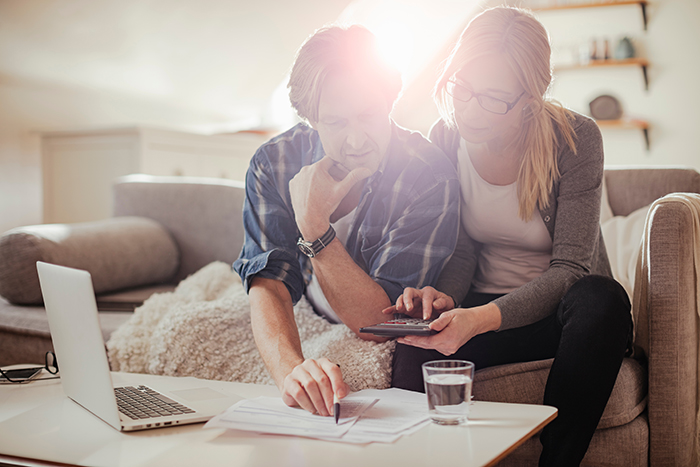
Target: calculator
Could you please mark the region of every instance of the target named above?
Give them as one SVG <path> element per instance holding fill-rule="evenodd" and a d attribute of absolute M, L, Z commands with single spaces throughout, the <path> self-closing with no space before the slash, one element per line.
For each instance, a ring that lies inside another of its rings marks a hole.
<path fill-rule="evenodd" d="M 429 336 L 437 333 L 437 331 L 430 329 L 429 325 L 434 319 L 426 320 L 420 319 L 401 314 L 394 314 L 394 319 L 374 325 L 360 328 L 360 332 L 365 333 L 370 333 L 378 336 L 391 337 L 397 337 L 409 335 Z"/>

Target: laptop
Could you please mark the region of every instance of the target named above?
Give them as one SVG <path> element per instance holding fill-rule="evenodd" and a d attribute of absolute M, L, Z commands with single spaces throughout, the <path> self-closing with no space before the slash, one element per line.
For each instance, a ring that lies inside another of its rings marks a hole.
<path fill-rule="evenodd" d="M 55 353 L 58 361 L 62 386 L 66 395 L 75 402 L 116 429 L 122 431 L 131 431 L 202 422 L 206 421 L 242 399 L 238 396 L 223 393 L 213 382 L 191 378 L 158 378 L 158 384 L 132 384 L 122 387 L 114 387 L 113 377 L 118 380 L 120 373 L 110 373 L 102 332 L 99 325 L 97 307 L 90 274 L 86 271 L 64 267 L 37 261 L 37 267 Z"/>

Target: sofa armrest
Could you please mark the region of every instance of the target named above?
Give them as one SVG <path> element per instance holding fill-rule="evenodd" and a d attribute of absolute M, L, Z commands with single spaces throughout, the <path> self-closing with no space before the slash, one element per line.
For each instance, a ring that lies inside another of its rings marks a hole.
<path fill-rule="evenodd" d="M 172 279 L 178 267 L 178 248 L 168 232 L 156 222 L 150 219 L 134 217 L 120 217 L 100 221 L 74 224 L 48 224 L 22 227 L 10 230 L 0 237 L 0 294 L 12 303 L 26 305 L 43 303 L 36 266 L 37 260 L 89 271 L 92 277 L 93 287 L 96 293 L 111 291 L 143 285 L 165 282 Z"/>
<path fill-rule="evenodd" d="M 698 387 L 698 320 L 694 304 L 696 290 L 693 266 L 693 232 L 692 215 L 688 207 L 678 201 L 660 204 L 652 213 L 649 243 L 648 313 L 649 341 L 648 359 L 649 385 L 650 465 L 690 465 L 694 448 Z"/>
<path fill-rule="evenodd" d="M 243 182 L 212 178 L 176 177 L 153 176 L 137 174 L 119 178 L 114 186 L 114 216 L 138 216 L 153 219 L 166 228 L 176 241 L 180 252 L 180 266 L 174 280 L 178 282 L 211 262 L 220 261 L 230 264 L 239 256 L 244 241 L 244 232 L 242 222 L 242 210 L 245 197 L 245 186 Z"/>

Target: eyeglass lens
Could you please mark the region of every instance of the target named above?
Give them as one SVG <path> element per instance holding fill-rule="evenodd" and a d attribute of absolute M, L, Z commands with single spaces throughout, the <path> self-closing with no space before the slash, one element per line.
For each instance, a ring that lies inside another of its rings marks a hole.
<path fill-rule="evenodd" d="M 447 93 L 457 100 L 464 102 L 469 102 L 475 95 L 478 103 L 483 109 L 496 114 L 505 114 L 509 111 L 509 106 L 507 102 L 484 95 L 475 93 L 467 88 L 456 83 L 449 81 L 447 85 Z"/>

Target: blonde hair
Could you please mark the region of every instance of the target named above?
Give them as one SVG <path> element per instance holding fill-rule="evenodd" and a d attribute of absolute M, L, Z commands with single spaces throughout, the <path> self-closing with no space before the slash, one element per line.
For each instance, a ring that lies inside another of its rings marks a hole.
<path fill-rule="evenodd" d="M 536 207 L 542 209 L 548 207 L 550 193 L 554 183 L 560 176 L 557 165 L 557 129 L 561 132 L 567 145 L 575 152 L 574 133 L 571 123 L 574 115 L 558 103 L 545 97 L 553 79 L 550 62 L 551 50 L 548 35 L 541 23 L 525 10 L 511 7 L 497 7 L 486 10 L 474 18 L 465 29 L 446 62 L 434 90 L 434 98 L 443 119 L 451 128 L 456 127 L 453 103 L 446 91 L 447 81 L 477 58 L 496 53 L 502 55 L 524 89 L 533 99 L 523 110 L 523 122 L 520 133 L 513 144 L 524 149 L 517 178 L 517 188 L 519 204 L 519 217 L 527 222 L 531 219 Z"/>
<path fill-rule="evenodd" d="M 375 36 L 367 29 L 358 25 L 346 26 L 327 26 L 318 30 L 306 40 L 297 53 L 290 75 L 288 84 L 290 101 L 299 116 L 308 122 L 317 122 L 319 101 L 323 85 L 327 77 L 335 73 L 351 73 L 358 72 L 370 76 L 377 84 L 387 100 L 388 108 L 392 108 L 399 95 L 402 85 L 401 74 L 382 59 L 377 47 Z"/>

